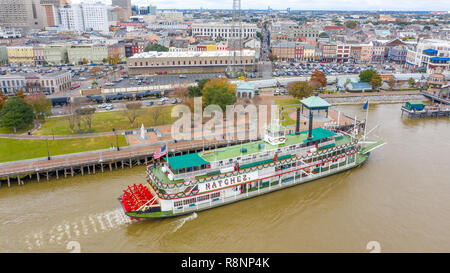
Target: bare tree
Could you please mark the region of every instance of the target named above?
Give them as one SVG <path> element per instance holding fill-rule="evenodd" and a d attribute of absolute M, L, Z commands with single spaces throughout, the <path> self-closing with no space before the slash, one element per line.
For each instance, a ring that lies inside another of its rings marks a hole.
<path fill-rule="evenodd" d="M 89 129 L 89 132 L 92 128 L 92 117 L 96 110 L 96 108 L 92 107 L 80 107 L 82 108 L 78 108 L 74 111 L 80 116 L 80 118 L 84 120 Z M 80 127 L 80 120 L 78 123 L 78 127 Z"/>
<path fill-rule="evenodd" d="M 164 107 L 158 106 L 154 107 L 152 107 L 150 113 L 150 117 L 151 117 L 153 121 L 153 126 L 158 125 L 158 121 L 160 117 L 161 117 L 163 113 Z"/>
<path fill-rule="evenodd" d="M 126 109 L 124 112 L 124 114 L 128 119 L 130 121 L 131 127 L 132 128 L 134 127 L 134 123 L 141 111 L 140 110 L 142 107 L 142 103 L 140 102 L 130 102 L 125 105 Z"/>

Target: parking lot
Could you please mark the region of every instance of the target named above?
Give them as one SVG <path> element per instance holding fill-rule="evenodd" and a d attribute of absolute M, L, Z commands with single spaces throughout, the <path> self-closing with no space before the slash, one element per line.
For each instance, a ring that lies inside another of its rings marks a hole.
<path fill-rule="evenodd" d="M 367 69 L 372 69 L 380 73 L 392 73 L 392 70 L 384 69 L 386 68 L 379 65 L 375 66 L 373 65 L 349 64 L 319 63 L 292 63 L 284 65 L 278 64 L 274 64 L 274 70 L 272 74 L 274 77 L 287 76 L 307 76 L 311 75 L 314 70 L 318 70 L 324 72 L 325 75 L 358 74 Z"/>

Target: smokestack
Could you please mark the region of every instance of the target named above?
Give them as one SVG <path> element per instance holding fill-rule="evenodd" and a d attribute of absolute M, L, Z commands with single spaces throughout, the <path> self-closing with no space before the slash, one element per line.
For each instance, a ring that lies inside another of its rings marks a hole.
<path fill-rule="evenodd" d="M 312 140 L 313 136 L 312 138 L 312 131 L 313 121 L 313 117 L 311 109 L 309 109 L 309 123 L 308 136 L 307 140 Z"/>
<path fill-rule="evenodd" d="M 296 129 L 295 134 L 298 135 L 300 134 L 300 108 L 297 108 L 296 126 Z"/>

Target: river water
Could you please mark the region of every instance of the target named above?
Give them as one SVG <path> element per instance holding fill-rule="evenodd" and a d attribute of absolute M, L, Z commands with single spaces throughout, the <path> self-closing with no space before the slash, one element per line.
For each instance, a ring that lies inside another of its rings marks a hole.
<path fill-rule="evenodd" d="M 450 252 L 450 118 L 414 119 L 401 118 L 400 104 L 370 105 L 368 128 L 380 125 L 369 135 L 373 139 L 383 139 L 388 143 L 373 152 L 366 164 L 358 168 L 312 182 L 225 206 L 185 216 L 157 220 L 131 221 L 123 215 L 117 198 L 128 184 L 144 182 L 145 176 L 143 167 L 42 182 L 29 182 L 22 186 L 0 187 L 0 252 L 69 252 L 74 250 L 84 252 L 369 252 L 366 245 L 373 240 L 381 252 Z M 364 119 L 365 113 L 361 104 L 336 107 L 349 115 Z"/>

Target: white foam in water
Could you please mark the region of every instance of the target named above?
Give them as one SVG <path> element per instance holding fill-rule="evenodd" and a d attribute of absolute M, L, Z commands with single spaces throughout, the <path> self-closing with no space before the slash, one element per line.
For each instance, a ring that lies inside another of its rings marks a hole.
<path fill-rule="evenodd" d="M 177 225 L 173 232 L 175 232 L 181 228 L 185 223 L 196 218 L 197 218 L 198 215 L 195 212 L 191 214 L 178 220 L 175 222 Z"/>
<path fill-rule="evenodd" d="M 43 247 L 46 245 L 66 245 L 68 242 L 77 240 L 88 236 L 93 233 L 104 232 L 114 229 L 132 222 L 130 218 L 124 214 L 122 209 L 118 208 L 107 212 L 96 214 L 91 214 L 80 218 L 71 222 L 66 221 L 54 226 L 47 231 L 37 231 L 25 236 L 25 242 L 28 250 L 35 250 Z"/>

